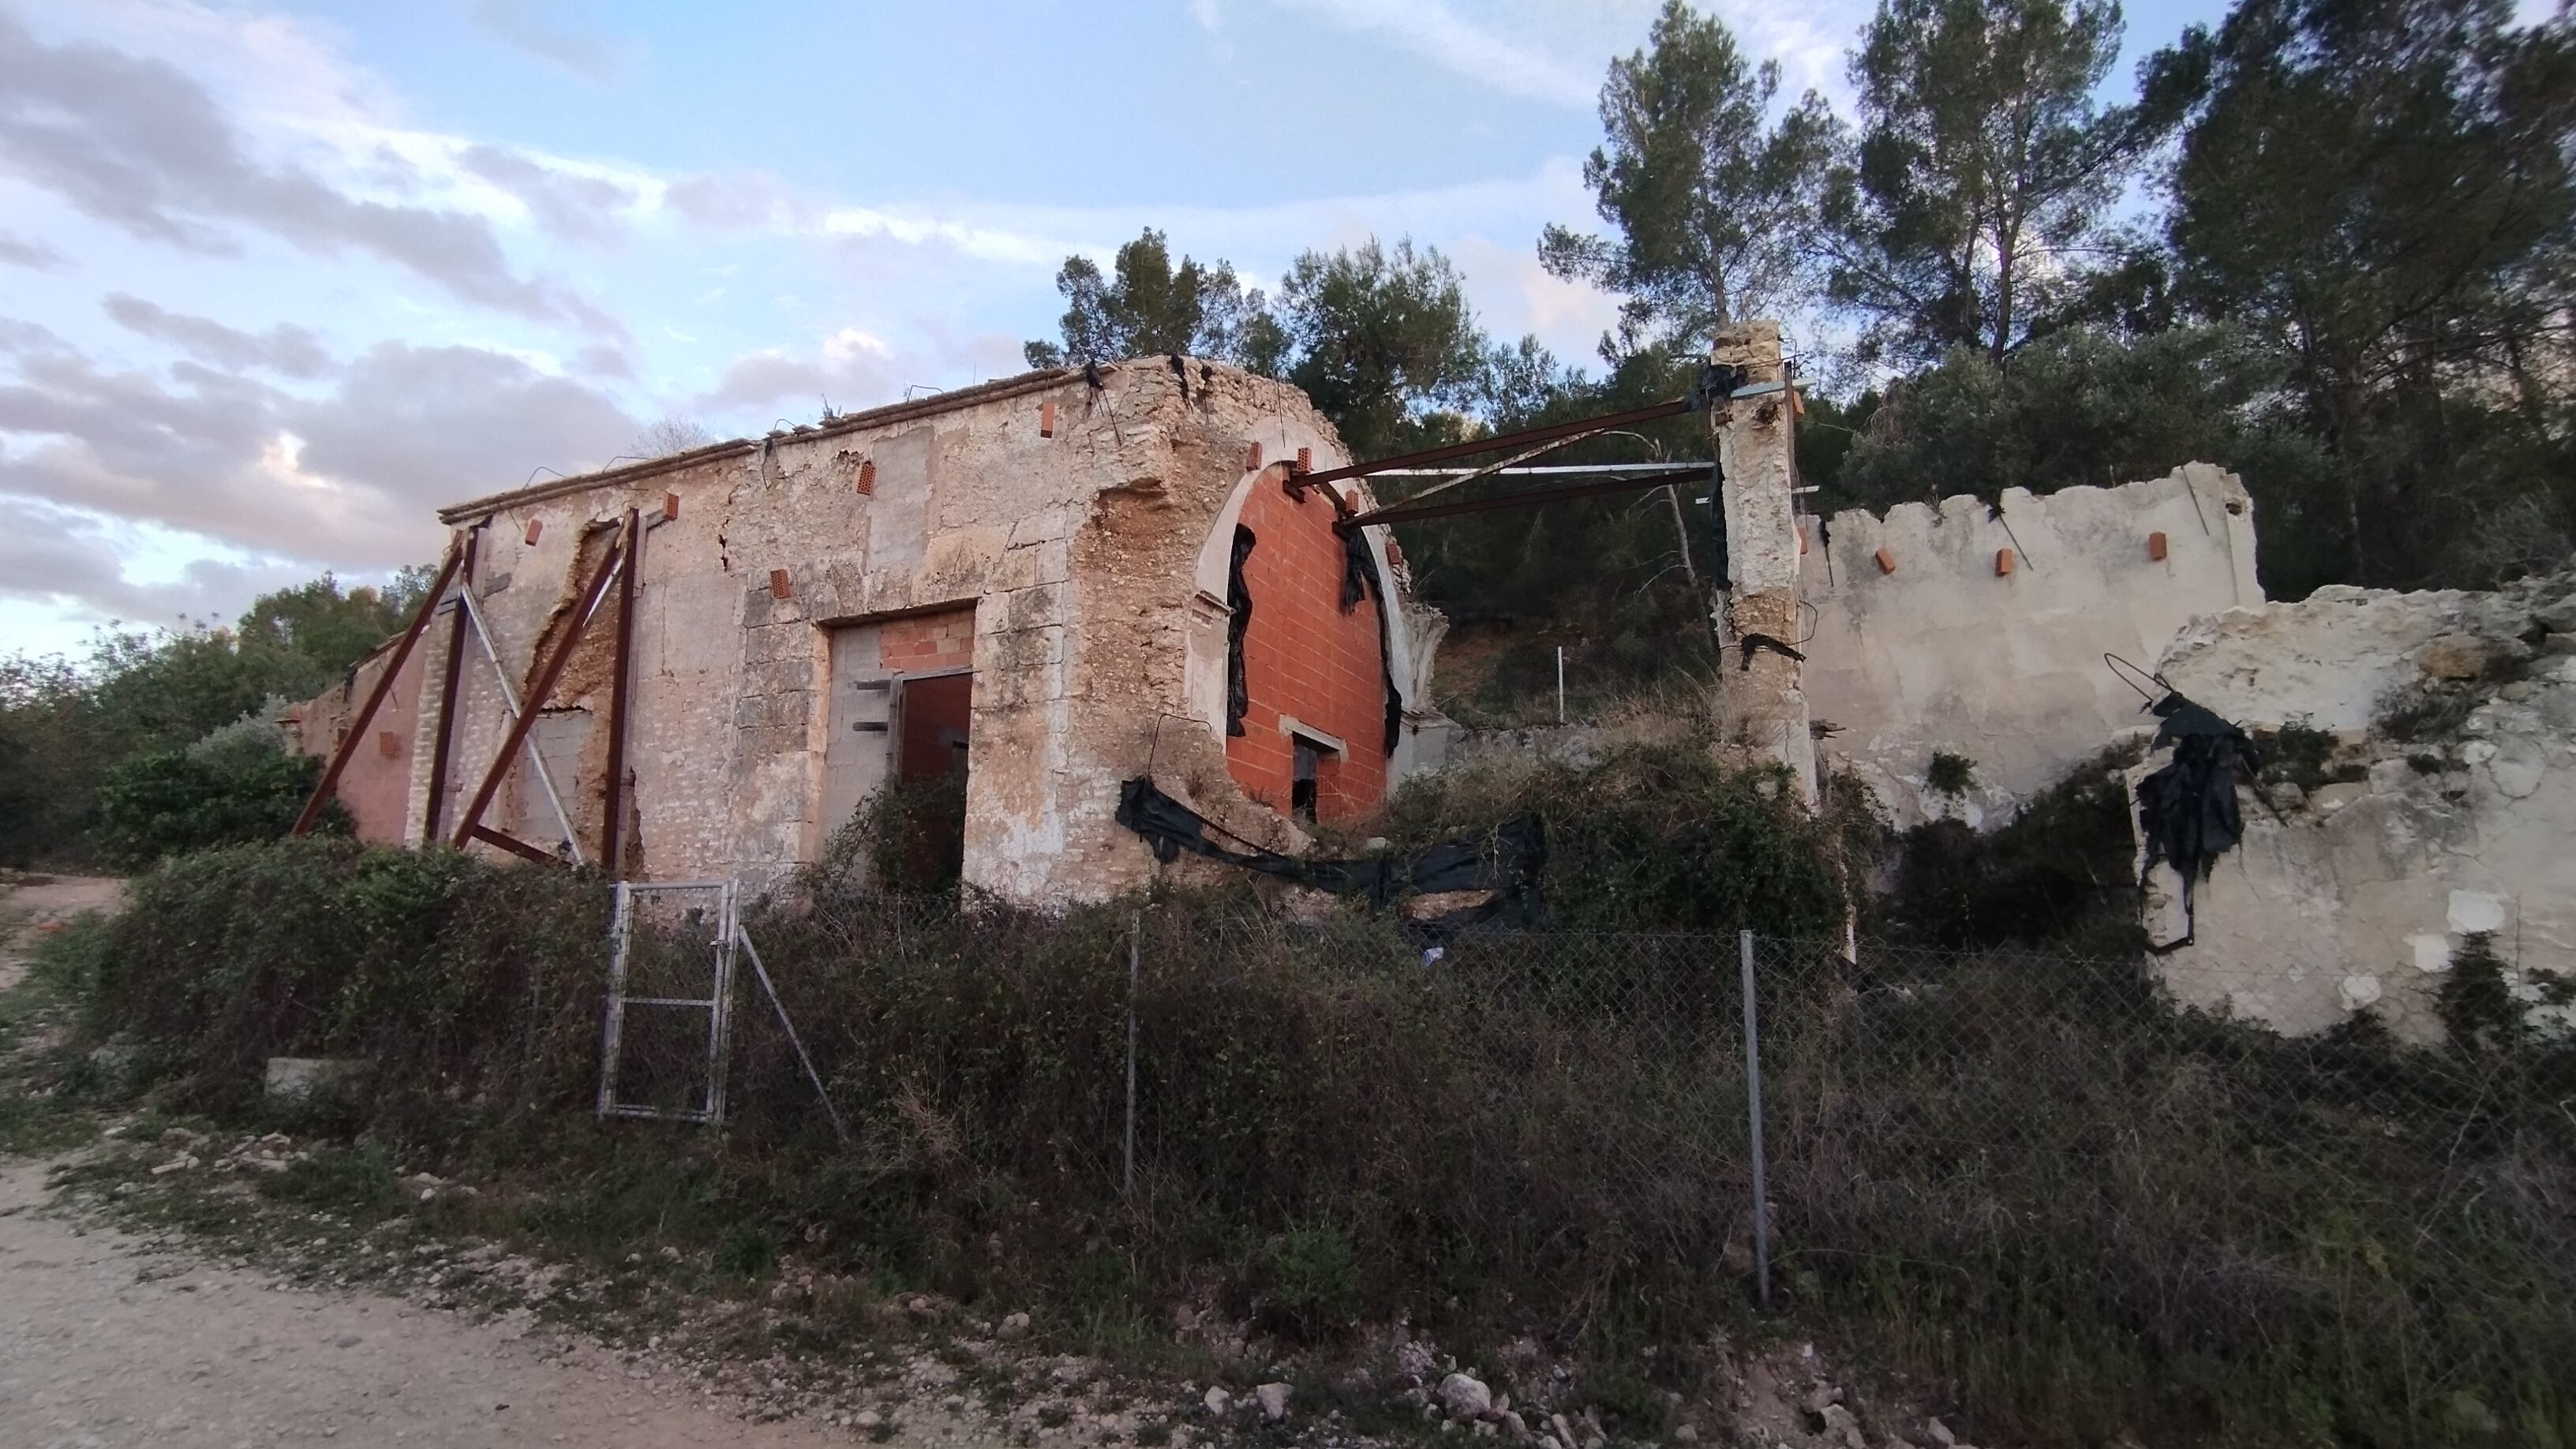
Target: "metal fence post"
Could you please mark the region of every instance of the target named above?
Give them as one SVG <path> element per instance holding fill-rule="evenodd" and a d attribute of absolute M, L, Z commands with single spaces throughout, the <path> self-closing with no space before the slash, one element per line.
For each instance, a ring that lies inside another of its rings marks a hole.
<path fill-rule="evenodd" d="M 1771 1308 L 1769 1230 L 1758 1020 L 1755 979 L 1755 936 L 1749 929 L 1739 933 L 1752 1178 L 1753 1227 L 1757 1296 L 1760 1307 L 1767 1312 Z"/>
<path fill-rule="evenodd" d="M 1132 1200 L 1134 1184 L 1137 1104 L 1137 1049 L 1138 1041 L 1137 1000 L 1139 977 L 1141 911 L 1131 911 L 1129 942 L 1129 980 L 1128 984 L 1125 1101 L 1126 1107 L 1122 1183 L 1122 1196 Z"/>

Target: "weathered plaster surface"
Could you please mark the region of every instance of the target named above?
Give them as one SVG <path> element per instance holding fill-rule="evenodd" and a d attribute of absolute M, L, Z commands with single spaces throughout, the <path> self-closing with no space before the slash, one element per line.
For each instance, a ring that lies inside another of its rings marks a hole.
<path fill-rule="evenodd" d="M 2158 663 L 2176 689 L 2248 728 L 2300 724 L 2337 731 L 2360 780 L 2272 792 L 2281 817 L 2245 794 L 2246 838 L 2197 892 L 2194 942 L 2158 959 L 2175 992 L 2189 1003 L 2227 1007 L 2293 1033 L 2325 1030 L 2366 1006 L 2412 1039 L 2438 1035 L 2432 996 L 2467 933 L 2486 932 L 2507 965 L 2529 971 L 2576 972 L 2576 616 L 2576 578 L 2485 593 L 2409 593 L 2330 587 L 2299 603 L 2238 609 L 2191 624 Z M 2431 685 L 2475 703 L 2456 731 L 2400 742 L 2374 724 L 2391 697 Z M 2176 940 L 2185 930 L 2176 877 L 2159 869 L 2144 916 L 2156 940 Z"/>
<path fill-rule="evenodd" d="M 1745 382 L 1736 395 L 1711 409 L 1712 442 L 1724 476 L 1720 502 L 1727 529 L 1729 588 L 1722 622 L 1728 644 L 1715 706 L 1722 744 L 1786 765 L 1807 803 L 1817 799 L 1816 758 L 1810 723 L 1811 706 L 1797 661 L 1772 649 L 1742 650 L 1736 642 L 1756 634 L 1793 645 L 1801 637 L 1794 483 L 1794 401 L 1785 378 L 1778 322 L 1755 321 L 1721 329 L 1712 348 L 1712 362 L 1744 368 Z"/>
<path fill-rule="evenodd" d="M 2162 478 L 2110 488 L 2075 487 L 2043 496 L 2005 489 L 1999 514 L 1975 496 L 1804 520 L 1808 548 L 1799 561 L 1799 596 L 1808 606 L 1803 683 L 1817 727 L 1839 726 L 1822 747 L 1870 783 L 1901 826 L 1948 814 L 1976 824 L 2009 816 L 2026 799 L 2144 722 L 2142 699 L 2103 662 L 2107 652 L 2145 666 L 2192 617 L 2263 600 L 2255 575 L 2251 501 L 2234 475 L 2196 462 Z M 1930 794 L 1925 776 L 1935 750 L 1973 759 L 1978 788 L 1958 800 Z M 2162 533 L 2166 557 L 2151 557 L 2150 537 Z M 1998 553 L 2013 552 L 2009 573 L 1998 573 Z"/>
<path fill-rule="evenodd" d="M 342 770 L 335 794 L 353 817 L 359 838 L 384 843 L 401 842 L 411 759 L 418 727 L 417 712 L 421 663 L 417 651 L 397 675 L 393 688 Z M 297 753 L 328 756 L 393 658 L 389 643 L 352 666 L 342 684 L 290 709 L 283 723 Z"/>
<path fill-rule="evenodd" d="M 569 606 L 630 508 L 647 523 L 639 552 L 628 751 L 626 871 L 641 878 L 775 880 L 814 855 L 845 816 L 864 765 L 833 749 L 836 632 L 947 610 L 971 614 L 973 691 L 965 870 L 969 884 L 1020 900 L 1096 899 L 1142 883 L 1162 868 L 1112 817 L 1119 780 L 1151 770 L 1169 789 L 1246 836 L 1293 849 L 1303 837 L 1227 779 L 1223 732 L 1225 621 L 1222 543 L 1248 491 L 1307 449 L 1318 469 L 1347 461 L 1330 427 L 1295 388 L 1217 365 L 1150 360 L 1102 369 L 1102 388 L 1073 373 L 1040 374 L 766 438 L 455 506 L 442 516 L 480 534 L 474 588 L 515 686 L 531 681 L 545 642 L 578 625 Z M 602 829 L 614 594 L 587 623 L 564 681 L 541 702 L 539 732 L 578 758 L 557 773 L 584 849 L 595 854 Z M 449 836 L 508 727 L 494 671 L 470 642 L 455 710 L 455 760 L 438 813 Z M 441 703 L 430 698 L 409 769 L 408 839 L 427 826 L 429 756 Z M 1426 673 L 1435 628 L 1394 631 L 1394 677 L 1408 689 Z M 536 831 L 521 764 L 487 822 Z M 1373 560 L 1390 597 L 1403 600 L 1403 574 L 1372 529 Z M 448 638 L 434 629 L 415 658 L 425 678 L 441 677 Z M 1425 704 L 1409 711 L 1408 736 L 1439 719 Z M 1246 468 L 1255 442 L 1271 466 Z"/>

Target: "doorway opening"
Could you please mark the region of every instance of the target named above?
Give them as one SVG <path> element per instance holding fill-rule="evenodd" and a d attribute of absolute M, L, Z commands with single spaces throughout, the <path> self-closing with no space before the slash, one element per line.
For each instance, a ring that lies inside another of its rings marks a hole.
<path fill-rule="evenodd" d="M 1341 741 L 1283 716 L 1282 725 L 1292 747 L 1290 810 L 1292 819 L 1309 826 L 1317 823 L 1322 796 L 1338 774 L 1337 767 L 1344 748 Z"/>
<path fill-rule="evenodd" d="M 904 879 L 884 882 L 891 888 L 921 893 L 953 888 L 962 878 L 973 678 L 972 669 L 956 668 L 896 675 L 892 690 L 892 754 L 891 805 L 884 822 L 902 829 L 904 840 L 881 842 L 881 859 Z"/>

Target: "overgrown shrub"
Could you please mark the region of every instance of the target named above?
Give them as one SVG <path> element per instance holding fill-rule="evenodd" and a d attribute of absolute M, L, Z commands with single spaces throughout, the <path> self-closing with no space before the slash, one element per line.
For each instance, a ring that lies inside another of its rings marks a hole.
<path fill-rule="evenodd" d="M 163 857 L 216 846 L 277 839 L 287 832 L 318 781 L 324 762 L 320 757 L 291 755 L 279 746 L 229 742 L 227 749 L 166 751 L 139 756 L 109 769 L 98 795 L 98 849 L 109 862 L 130 868 L 146 866 Z M 316 828 L 326 833 L 348 834 L 354 822 L 337 799 L 328 802 Z"/>
<path fill-rule="evenodd" d="M 596 1037 L 596 984 L 604 975 L 605 889 L 593 879 L 563 871 L 497 867 L 454 852 L 389 850 L 320 837 L 209 849 L 169 859 L 130 883 L 127 909 L 97 931 L 78 989 L 85 1025 L 95 1035 L 120 1034 L 145 1046 L 188 1104 L 211 1110 L 246 1110 L 256 1100 L 268 1056 L 367 1056 L 396 1091 L 488 1104 L 500 1098 L 559 1106 L 577 1099 L 590 1076 L 579 1057 Z"/>
<path fill-rule="evenodd" d="M 1893 893 L 1885 908 L 1892 926 L 1908 938 L 1948 948 L 2059 942 L 2091 954 L 2123 955 L 2136 947 L 2134 842 L 2127 792 L 2117 773 L 2140 757 L 2136 746 L 2108 750 L 2034 798 L 2009 823 L 1985 833 L 1953 819 L 1934 820 L 1905 833 L 1898 842 Z"/>
<path fill-rule="evenodd" d="M 684 1244 L 739 1279 L 795 1266 L 1133 1336 L 1175 1301 L 1218 1300 L 1275 1333 L 1332 1343 L 1356 1324 L 1411 1320 L 1471 1361 L 1522 1335 L 1587 1356 L 1586 1382 L 1613 1417 L 1652 1433 L 1657 1390 L 1697 1388 L 1688 1346 L 1747 1320 L 1748 1137 L 1734 936 L 1632 930 L 1462 934 L 1435 960 L 1385 917 L 1280 918 L 1248 890 L 1038 912 L 880 894 L 848 878 L 866 843 L 749 914 L 749 929 L 851 1138 L 840 1142 L 764 999 L 743 988 L 723 1131 L 593 1121 L 606 891 L 582 874 L 306 841 L 208 851 L 163 864 L 61 970 L 82 991 L 90 1036 L 125 1034 L 177 1104 L 255 1116 L 257 1063 L 272 1052 L 366 1055 L 378 1062 L 359 1119 L 377 1147 L 482 1185 L 478 1225 L 619 1263 L 645 1243 Z M 1831 946 L 1761 945 L 1763 1056 L 1780 1287 L 1792 1308 L 1974 1407 L 1978 1432 L 2014 1442 L 2549 1443 L 2576 1428 L 2558 1366 L 2576 1353 L 2576 1265 L 2564 1253 L 2564 1206 L 2576 1182 L 2551 1055 L 2523 1053 L 2513 1068 L 2356 1029 L 2301 1042 L 2175 1010 L 2138 959 L 1863 947 L 1856 971 Z M 1663 909 L 1746 920 L 1841 918 L 1803 831 L 1759 774 L 1728 775 L 1697 754 L 1642 750 L 1601 765 L 1411 799 L 1405 828 L 1440 831 L 1536 800 L 1561 827 L 1549 887 L 1584 921 L 1644 922 Z M 355 1212 L 385 1211 L 384 1166 L 349 1155 L 275 1190 Z M 2099 797 L 2070 786 L 2002 861 L 2090 851 Z M 1123 1152 L 1131 1012 L 1138 1104 L 1132 1186 Z"/>
<path fill-rule="evenodd" d="M 1401 847 L 1492 829 L 1515 815 L 1535 811 L 1547 828 L 1548 860 L 1544 878 L 1547 920 L 1561 929 L 1734 930 L 1807 935 L 1842 929 L 1846 895 L 1837 820 L 1813 818 L 1796 800 L 1784 770 L 1729 767 L 1700 739 L 1620 746 L 1587 767 L 1556 761 L 1445 771 L 1407 781 L 1388 808 L 1387 834 Z"/>

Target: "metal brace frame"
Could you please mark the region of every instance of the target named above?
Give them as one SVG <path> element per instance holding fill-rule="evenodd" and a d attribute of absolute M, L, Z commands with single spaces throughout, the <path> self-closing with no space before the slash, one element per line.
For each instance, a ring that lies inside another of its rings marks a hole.
<path fill-rule="evenodd" d="M 470 581 L 458 594 L 474 635 L 495 674 L 509 720 L 515 723 L 521 713 L 521 707 L 507 668 L 498 655 L 492 632 L 474 596 Z M 536 779 L 558 819 L 575 864 L 585 864 L 585 858 L 568 812 L 553 782 L 532 735 L 523 747 Z"/>
<path fill-rule="evenodd" d="M 618 882 L 611 928 L 612 952 L 602 1046 L 602 1072 L 596 1108 L 597 1116 L 671 1120 L 716 1125 L 724 1119 L 727 1066 L 729 1053 L 736 946 L 743 941 L 737 914 L 737 889 L 732 882 L 701 881 L 657 883 Z M 630 997 L 626 993 L 636 898 L 643 894 L 718 891 L 718 927 L 711 948 L 712 990 L 709 998 Z M 707 1090 L 698 1109 L 674 1111 L 618 1100 L 616 1093 L 626 1013 L 630 1006 L 708 1010 Z"/>

